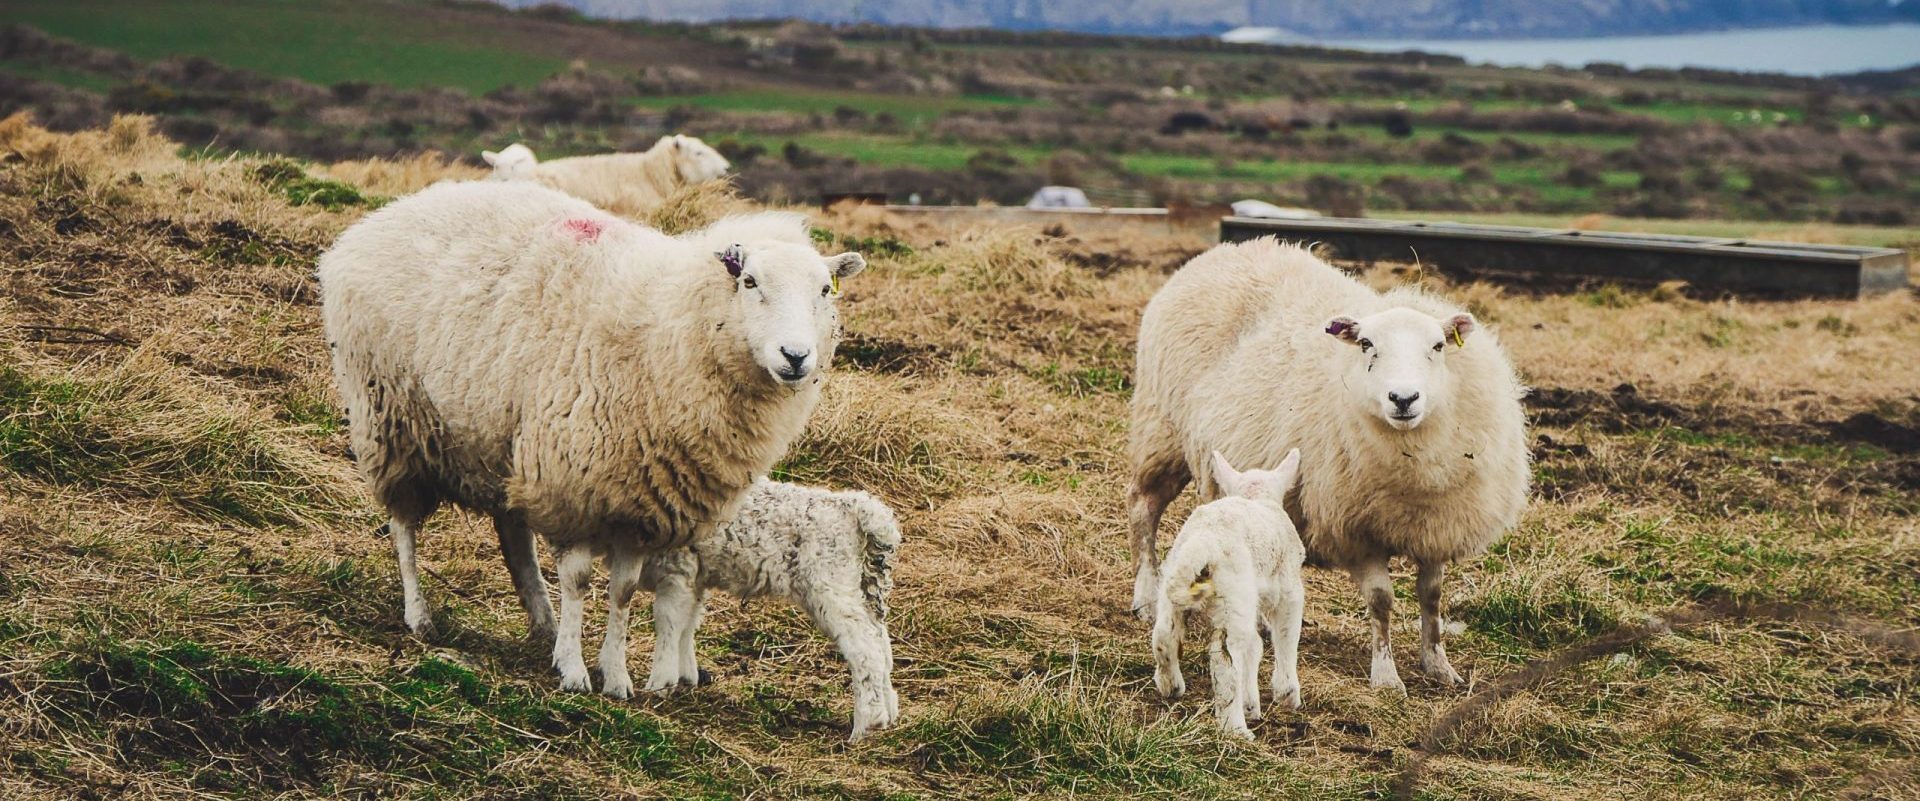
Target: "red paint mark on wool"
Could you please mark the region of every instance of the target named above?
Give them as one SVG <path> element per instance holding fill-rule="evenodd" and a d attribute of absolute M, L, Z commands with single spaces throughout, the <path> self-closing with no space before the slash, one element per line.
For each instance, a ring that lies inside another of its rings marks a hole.
<path fill-rule="evenodd" d="M 560 224 L 561 231 L 578 242 L 595 242 L 604 232 L 607 225 L 603 221 L 585 218 L 570 218 L 563 220 Z"/>

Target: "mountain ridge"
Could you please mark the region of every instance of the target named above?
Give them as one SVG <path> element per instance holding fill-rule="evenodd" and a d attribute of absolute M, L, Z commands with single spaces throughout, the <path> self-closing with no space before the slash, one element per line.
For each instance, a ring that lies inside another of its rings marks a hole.
<path fill-rule="evenodd" d="M 862 0 L 824 0 L 803 5 L 767 0 L 495 0 L 512 8 L 561 4 L 593 17 L 708 22 L 733 19 L 797 18 L 822 23 L 872 23 L 947 28 L 993 28 L 1015 30 L 1065 30 L 1098 33 L 1189 35 L 1221 33 L 1239 27 L 1276 27 L 1307 37 L 1365 38 L 1497 38 L 1594 36 L 1671 33 L 1829 23 L 1857 25 L 1920 20 L 1920 0 L 1586 0 L 1546 4 L 1533 0 L 1134 0 L 1112 2 L 1020 0 L 898 0 L 883 4 Z"/>

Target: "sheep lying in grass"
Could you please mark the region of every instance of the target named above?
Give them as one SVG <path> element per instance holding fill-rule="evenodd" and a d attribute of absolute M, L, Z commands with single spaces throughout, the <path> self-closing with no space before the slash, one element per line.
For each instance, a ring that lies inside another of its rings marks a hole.
<path fill-rule="evenodd" d="M 531 180 L 566 193 L 614 213 L 632 216 L 648 212 L 679 188 L 721 178 L 730 168 L 729 162 L 716 150 L 695 137 L 676 135 L 663 137 L 649 150 L 639 153 L 616 153 L 539 161 L 530 149 L 516 142 L 499 152 L 483 151 L 483 157 L 494 169 L 494 180 Z"/>
<path fill-rule="evenodd" d="M 752 484 L 739 514 L 713 537 L 649 558 L 640 574 L 640 587 L 655 592 L 654 613 L 656 640 L 653 666 L 645 688 L 652 691 L 699 683 L 693 638 L 704 610 L 705 592 L 720 589 L 741 598 L 777 595 L 803 608 L 817 627 L 836 643 L 852 674 L 854 713 L 851 740 L 896 722 L 899 702 L 890 682 L 892 655 L 885 621 L 894 555 L 901 539 L 892 510 L 865 492 L 835 492 L 760 479 Z M 611 636 L 606 647 L 624 653 Z"/>
<path fill-rule="evenodd" d="M 1291 505 L 1311 560 L 1344 568 L 1353 576 L 1374 618 L 1372 685 L 1403 689 L 1387 638 L 1393 597 L 1387 570 L 1390 556 L 1403 555 L 1415 562 L 1421 616 L 1420 661 L 1427 674 L 1447 684 L 1460 681 L 1441 644 L 1441 585 L 1448 563 L 1482 551 L 1515 524 L 1526 502 L 1529 474 L 1520 385 L 1497 339 L 1443 301 L 1410 288 L 1379 295 L 1299 248 L 1263 239 L 1217 247 L 1186 264 L 1153 298 L 1143 316 L 1132 405 L 1130 519 L 1137 570 L 1133 606 L 1144 613 L 1155 589 L 1155 533 L 1165 506 L 1193 479 L 1206 499 L 1214 486 L 1205 454 L 1217 449 L 1235 463 L 1271 463 L 1292 447 L 1314 454 Z"/>
<path fill-rule="evenodd" d="M 445 501 L 490 514 L 535 638 L 555 631 L 553 615 L 533 552 L 532 530 L 546 537 L 556 553 L 562 606 L 553 657 L 566 690 L 590 688 L 580 644 L 585 592 L 595 551 L 608 554 L 613 609 L 623 617 L 644 554 L 702 540 L 734 515 L 747 487 L 782 457 L 817 404 L 839 331 L 835 283 L 865 267 L 859 253 L 823 257 L 813 249 L 803 217 L 784 212 L 725 219 L 707 229 L 675 238 L 617 219 L 575 198 L 530 183 L 442 183 L 386 206 L 351 226 L 319 260 L 323 320 L 360 470 L 385 511 L 399 561 L 407 626 L 424 635 L 432 622 L 418 587 L 414 532 Z M 624 654 L 601 651 L 605 691 L 619 697 L 631 691 Z"/>
<path fill-rule="evenodd" d="M 1272 639 L 1274 663 L 1270 684 L 1276 701 L 1298 708 L 1302 699 L 1296 659 L 1305 597 L 1301 573 L 1305 551 L 1284 506 L 1285 495 L 1294 487 L 1300 472 L 1300 452 L 1294 449 L 1275 470 L 1238 472 L 1217 452 L 1212 455 L 1214 477 L 1222 497 L 1194 510 L 1168 552 L 1157 594 L 1152 639 L 1156 687 L 1165 698 L 1179 697 L 1185 690 L 1179 664 L 1186 612 L 1206 611 L 1212 628 L 1209 643 L 1216 718 L 1223 732 L 1251 739 L 1246 722 L 1262 717 L 1258 673 L 1261 653 L 1259 627 L 1263 622 Z"/>

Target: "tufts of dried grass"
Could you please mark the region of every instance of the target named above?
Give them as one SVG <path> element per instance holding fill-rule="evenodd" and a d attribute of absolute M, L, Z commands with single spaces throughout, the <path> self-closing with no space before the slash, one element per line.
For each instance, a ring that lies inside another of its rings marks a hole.
<path fill-rule="evenodd" d="M 1070 266 L 1049 246 L 1048 241 L 1028 227 L 976 228 L 968 230 L 951 241 L 918 252 L 903 266 L 914 273 L 939 276 L 944 286 L 964 292 L 1027 295 L 1056 298 L 1083 296 L 1093 286 L 1085 273 Z"/>
<path fill-rule="evenodd" d="M 676 190 L 655 207 L 647 211 L 641 222 L 660 231 L 675 235 L 704 227 L 726 216 L 753 211 L 758 208 L 741 196 L 731 180 L 717 180 L 682 187 Z"/>
<path fill-rule="evenodd" d="M 371 194 L 393 197 L 414 193 L 442 180 L 479 180 L 487 177 L 489 171 L 465 163 L 436 151 L 429 150 L 408 157 L 392 159 L 378 158 L 337 162 L 324 168 L 325 177 L 351 184 Z"/>

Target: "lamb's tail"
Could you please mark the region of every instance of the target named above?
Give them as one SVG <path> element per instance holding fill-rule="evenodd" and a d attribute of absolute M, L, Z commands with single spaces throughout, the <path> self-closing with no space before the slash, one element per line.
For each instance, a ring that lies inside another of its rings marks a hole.
<path fill-rule="evenodd" d="M 886 620 L 888 599 L 893 586 L 892 572 L 896 554 L 901 538 L 896 518 L 892 510 L 877 499 L 865 493 L 853 493 L 856 497 L 853 508 L 857 524 L 862 536 L 864 557 L 862 567 L 861 587 L 869 609 L 882 621 Z"/>
<path fill-rule="evenodd" d="M 1167 599 L 1175 610 L 1183 610 L 1199 606 L 1217 595 L 1214 583 L 1214 569 L 1211 561 L 1198 559 L 1190 560 L 1181 559 L 1175 553 L 1163 567 L 1163 585 Z"/>

